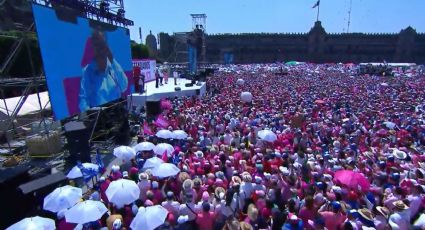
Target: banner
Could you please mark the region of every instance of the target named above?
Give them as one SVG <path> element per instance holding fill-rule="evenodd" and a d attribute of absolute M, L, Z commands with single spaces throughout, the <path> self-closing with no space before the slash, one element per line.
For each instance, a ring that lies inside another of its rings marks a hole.
<path fill-rule="evenodd" d="M 224 55 L 224 64 L 233 64 L 234 60 L 234 56 L 233 53 L 229 52 L 225 52 Z"/>
<path fill-rule="evenodd" d="M 34 4 L 32 6 L 38 39 L 40 46 L 49 95 L 55 119 L 60 120 L 87 110 L 127 96 L 130 92 L 133 84 L 130 43 L 130 35 L 128 29 L 81 17 L 81 12 L 65 9 L 59 5 L 52 8 Z"/>
<path fill-rule="evenodd" d="M 134 59 L 133 62 L 133 67 L 139 67 L 140 69 L 140 74 L 145 76 L 145 82 L 147 82 L 155 80 L 155 74 L 156 64 L 156 60 L 147 59 L 137 60 L 139 59 Z"/>
<path fill-rule="evenodd" d="M 188 46 L 188 56 L 189 61 L 188 66 L 189 73 L 194 74 L 196 74 L 197 70 L 197 50 L 195 46 L 189 45 Z"/>

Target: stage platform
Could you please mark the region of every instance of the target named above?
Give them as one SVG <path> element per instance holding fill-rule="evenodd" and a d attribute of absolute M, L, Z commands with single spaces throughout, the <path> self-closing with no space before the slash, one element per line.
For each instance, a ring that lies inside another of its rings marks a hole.
<path fill-rule="evenodd" d="M 191 83 L 191 80 L 183 79 L 181 78 L 177 79 L 177 85 L 174 84 L 174 78 L 169 78 L 168 83 L 158 87 L 157 89 L 155 86 L 155 81 L 152 81 L 145 83 L 145 91 L 143 94 L 137 93 L 132 94 L 132 105 L 135 106 L 145 105 L 145 101 L 154 100 L 158 100 L 169 97 L 195 96 L 199 96 L 201 97 L 205 95 L 206 91 L 206 83 L 202 81 L 200 86 L 194 85 L 191 87 L 186 87 L 185 84 L 187 83 Z M 182 91 L 175 91 L 175 87 L 180 87 Z"/>

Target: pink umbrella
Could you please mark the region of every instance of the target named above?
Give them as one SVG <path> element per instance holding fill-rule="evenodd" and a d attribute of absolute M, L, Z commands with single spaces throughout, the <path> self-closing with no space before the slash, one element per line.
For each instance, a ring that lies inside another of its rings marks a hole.
<path fill-rule="evenodd" d="M 357 189 L 360 187 L 363 192 L 368 191 L 370 188 L 370 183 L 366 177 L 359 173 L 349 170 L 340 170 L 335 173 L 334 177 L 334 181 L 338 182 L 352 189 Z"/>

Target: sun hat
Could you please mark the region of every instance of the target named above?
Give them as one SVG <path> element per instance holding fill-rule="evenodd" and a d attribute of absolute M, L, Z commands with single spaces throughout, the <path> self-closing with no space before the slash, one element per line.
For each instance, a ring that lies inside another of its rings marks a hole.
<path fill-rule="evenodd" d="M 140 181 L 144 180 L 148 180 L 149 178 L 148 174 L 146 173 L 140 173 L 139 176 L 139 180 L 142 180 Z"/>
<path fill-rule="evenodd" d="M 365 208 L 358 210 L 358 214 L 359 212 L 360 216 L 369 221 L 373 221 L 374 218 L 372 212 L 368 209 Z"/>
<path fill-rule="evenodd" d="M 381 206 L 377 206 L 376 208 L 378 212 L 384 216 L 386 218 L 388 218 L 390 214 L 390 212 L 388 208 Z"/>
<path fill-rule="evenodd" d="M 399 200 L 394 202 L 393 201 L 393 205 L 398 209 L 401 210 L 405 210 L 409 208 L 410 207 L 406 205 L 403 201 Z"/>
<path fill-rule="evenodd" d="M 185 190 L 192 189 L 193 187 L 193 181 L 190 179 L 186 179 L 183 183 L 183 189 Z"/>
<path fill-rule="evenodd" d="M 215 189 L 215 193 L 214 191 L 215 196 L 221 199 L 223 199 L 221 194 L 223 194 L 224 197 L 225 192 L 226 192 L 224 188 L 222 187 L 218 187 L 216 188 Z"/>

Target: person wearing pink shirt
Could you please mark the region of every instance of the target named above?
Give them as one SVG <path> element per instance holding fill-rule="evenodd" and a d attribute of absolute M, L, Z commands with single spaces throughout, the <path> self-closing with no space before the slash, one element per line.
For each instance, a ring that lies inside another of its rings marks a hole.
<path fill-rule="evenodd" d="M 346 218 L 346 217 L 341 211 L 341 205 L 339 202 L 335 201 L 331 203 L 332 207 L 332 211 L 326 211 L 320 212 L 320 214 L 323 218 L 325 222 L 325 225 L 328 230 L 338 230 L 343 223 L 345 222 Z"/>
<path fill-rule="evenodd" d="M 199 229 L 206 230 L 212 230 L 214 226 L 214 222 L 215 216 L 214 212 L 210 211 L 210 205 L 208 202 L 204 202 L 202 205 L 202 212 L 198 214 L 197 215 L 196 222 L 199 228 Z"/>
<path fill-rule="evenodd" d="M 312 197 L 311 196 L 307 196 L 305 199 L 305 205 L 299 212 L 299 216 L 301 220 L 305 223 L 305 227 L 308 229 L 314 229 L 312 225 L 311 227 L 308 223 L 308 220 L 314 221 L 317 215 L 317 211 L 315 207 L 314 206 L 314 201 Z"/>

